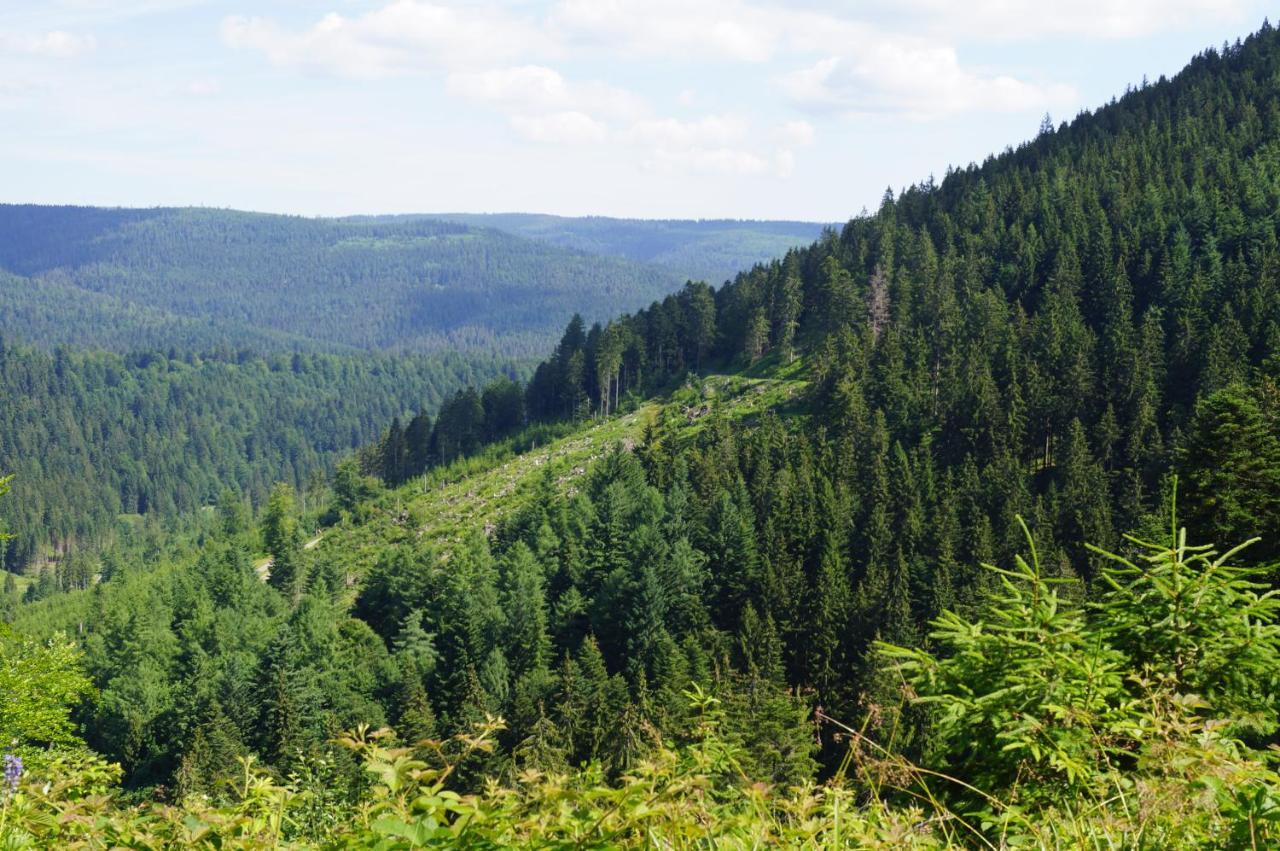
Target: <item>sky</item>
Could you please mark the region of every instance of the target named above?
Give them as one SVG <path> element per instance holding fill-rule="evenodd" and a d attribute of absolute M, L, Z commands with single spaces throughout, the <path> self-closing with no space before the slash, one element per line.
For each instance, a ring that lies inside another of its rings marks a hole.
<path fill-rule="evenodd" d="M 1058 123 L 1124 93 L 1125 87 L 1176 73 L 1196 52 L 1257 30 L 1268 10 L 1252 0 L 967 0 L 492 0 L 0 0 L 0 201 L 131 206 L 198 205 L 311 215 L 517 211 L 652 218 L 738 218 L 840 221 L 877 206 L 886 188 L 900 189 L 1033 137 L 1046 112 Z"/>

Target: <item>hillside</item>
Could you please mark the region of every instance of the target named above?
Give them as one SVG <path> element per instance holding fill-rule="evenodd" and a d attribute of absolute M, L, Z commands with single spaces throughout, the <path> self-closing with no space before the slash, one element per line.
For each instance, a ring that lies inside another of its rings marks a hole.
<path fill-rule="evenodd" d="M 422 408 L 433 410 L 458 388 L 506 373 L 519 374 L 520 366 L 492 357 L 441 354 L 408 356 L 303 354 L 270 356 L 127 355 L 59 349 L 53 354 L 0 342 L 0 392 L 7 401 L 0 411 L 0 469 L 13 477 L 13 495 L 4 511 L 5 529 L 13 536 L 6 544 L 3 567 L 16 572 L 39 567 L 50 558 L 85 549 L 87 559 L 121 533 L 122 517 L 144 515 L 156 522 L 170 521 L 215 503 L 225 488 L 260 502 L 273 482 L 284 481 L 301 488 L 323 481 L 339 459 L 376 438 L 389 418 Z"/>
<path fill-rule="evenodd" d="M 116 352 L 182 350 L 203 352 L 226 351 L 279 352 L 358 351 L 355 347 L 326 343 L 303 336 L 260 327 L 244 322 L 178 315 L 146 304 L 80 288 L 56 274 L 27 279 L 0 271 L 0 328 L 9 341 L 27 341 L 45 348 L 85 345 Z"/>
<path fill-rule="evenodd" d="M 447 554 L 479 532 L 492 531 L 546 498 L 549 483 L 555 493 L 572 495 L 585 484 L 587 475 L 596 463 L 619 449 L 629 452 L 645 444 L 645 434 L 662 422 L 678 424 L 676 440 L 688 443 L 701 433 L 714 406 L 716 417 L 732 423 L 753 419 L 802 395 L 806 385 L 794 368 L 784 371 L 769 370 L 762 376 L 715 375 L 680 389 L 673 398 L 653 399 L 618 417 L 575 427 L 567 423 L 546 431 L 535 430 L 489 446 L 469 459 L 435 468 L 406 487 L 394 489 L 360 510 L 370 513 L 367 522 L 344 524 L 325 534 L 316 555 L 321 560 L 344 564 L 353 575 L 365 576 L 388 545 L 411 540 Z"/>
<path fill-rule="evenodd" d="M 168 346 L 197 350 L 254 343 L 257 350 L 330 349 L 469 350 L 511 355 L 540 354 L 562 317 L 576 311 L 597 319 L 641 306 L 680 286 L 684 279 L 665 269 L 568 250 L 499 232 L 416 217 L 385 219 L 310 219 L 207 209 L 117 209 L 16 206 L 0 206 L 0 268 L 34 283 L 6 280 L 0 333 L 38 343 L 119 346 L 129 341 L 168 340 Z M 64 292 L 71 298 L 65 322 L 47 305 Z"/>
<path fill-rule="evenodd" d="M 14 737 L 35 767 L 23 786 L 20 828 L 53 843 L 105 831 L 209 844 L 402 847 L 1267 848 L 1280 842 L 1280 782 L 1273 755 L 1280 722 L 1280 308 L 1280 36 L 1271 26 L 988 161 L 885 197 L 879 209 L 716 288 L 693 281 L 644 309 L 597 325 L 575 317 L 525 385 L 500 380 L 452 393 L 437 410 L 383 423 L 382 437 L 339 465 L 320 509 L 278 486 L 255 527 L 232 500 L 168 548 L 122 539 L 91 589 L 4 601 L 21 633 L 51 642 L 22 651 L 62 687 L 41 703 L 21 676 L 10 677 L 13 706 L 36 705 L 51 731 Z M 88 795 L 118 778 L 145 802 Z M 266 583 L 253 565 L 272 559 Z"/>
<path fill-rule="evenodd" d="M 645 304 L 676 288 L 685 280 L 668 269 L 528 241 L 494 230 L 414 217 L 324 220 L 195 209 L 145 210 L 0 206 L 0 338 L 51 348 L 65 346 L 123 353 L 164 352 L 171 361 L 202 362 L 197 374 L 155 380 L 155 369 L 136 371 L 146 395 L 180 382 L 184 389 L 141 412 L 127 385 L 100 386 L 132 367 L 104 354 L 69 382 L 45 381 L 47 366 L 27 364 L 33 353 L 11 352 L 4 390 L 27 398 L 0 423 L 0 469 L 17 475 L 6 565 L 12 571 L 113 537 L 116 515 L 149 514 L 164 522 L 214 500 L 223 486 L 260 498 L 275 479 L 301 485 L 315 475 L 331 472 L 336 455 L 368 443 L 388 416 L 435 408 L 462 383 L 518 369 L 499 360 L 510 353 L 544 354 L 563 315 L 605 316 Z M 273 368 L 268 386 L 244 364 L 258 353 L 342 353 L 348 360 L 299 382 Z M 685 252 L 710 259 L 732 233 L 700 233 L 697 244 L 676 240 Z M 450 353 L 396 361 L 358 355 L 366 349 Z M 211 363 L 244 377 L 209 376 Z M 199 412 L 178 409 L 194 397 L 205 400 Z M 244 394 L 229 393 L 224 380 L 243 382 Z M 367 378 L 357 391 L 351 384 L 357 374 Z"/>
<path fill-rule="evenodd" d="M 510 213 L 506 214 L 438 214 L 434 218 L 493 229 L 598 255 L 618 257 L 669 269 L 681 280 L 703 280 L 716 284 L 732 279 L 738 272 L 786 253 L 790 249 L 806 245 L 819 237 L 825 225 L 810 222 L 723 220 L 644 220 L 601 217 L 567 217 L 532 214 Z"/>

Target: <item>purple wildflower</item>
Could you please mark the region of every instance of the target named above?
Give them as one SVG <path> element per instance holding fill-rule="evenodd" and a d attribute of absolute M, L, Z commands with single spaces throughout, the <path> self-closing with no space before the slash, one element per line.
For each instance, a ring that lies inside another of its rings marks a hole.
<path fill-rule="evenodd" d="M 20 779 L 23 773 L 23 762 L 22 758 L 11 753 L 5 755 L 3 760 L 4 764 L 4 781 L 10 790 L 16 790 Z"/>

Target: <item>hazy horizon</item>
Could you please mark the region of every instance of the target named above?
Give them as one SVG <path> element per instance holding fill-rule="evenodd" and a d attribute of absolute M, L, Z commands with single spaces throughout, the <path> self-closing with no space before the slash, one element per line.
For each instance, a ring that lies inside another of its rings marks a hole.
<path fill-rule="evenodd" d="M 94 204 L 51 202 L 35 202 L 19 200 L 2 200 L 0 206 L 75 207 L 126 210 L 151 210 L 174 209 L 210 210 L 258 215 L 290 216 L 313 220 L 367 218 L 406 218 L 491 217 L 527 216 L 566 219 L 605 219 L 621 221 L 655 222 L 670 221 L 708 223 L 722 222 L 737 223 L 783 223 L 832 225 L 840 222 L 815 219 L 748 218 L 738 217 L 615 216 L 600 214 L 567 215 L 536 210 L 484 210 L 410 211 L 389 213 L 370 211 L 333 214 L 311 214 L 239 207 L 195 204 Z"/>

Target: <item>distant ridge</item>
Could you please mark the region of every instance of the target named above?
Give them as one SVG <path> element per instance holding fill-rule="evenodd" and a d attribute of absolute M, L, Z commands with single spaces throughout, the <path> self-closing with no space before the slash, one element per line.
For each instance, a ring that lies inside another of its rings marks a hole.
<path fill-rule="evenodd" d="M 0 268 L 12 274 L 0 278 L 0 333 L 45 345 L 72 344 L 109 347 L 246 348 L 261 350 L 481 350 L 519 356 L 545 353 L 564 317 L 576 312 L 595 320 L 638 308 L 673 291 L 691 277 L 716 279 L 812 239 L 819 225 L 674 222 L 649 223 L 602 219 L 570 220 L 533 216 L 478 218 L 471 223 L 418 215 L 327 219 L 203 208 L 116 208 L 0 204 Z"/>
<path fill-rule="evenodd" d="M 492 213 L 480 214 L 448 213 L 433 215 L 437 219 L 496 229 L 560 246 L 667 267 L 680 277 L 719 284 L 762 261 L 784 255 L 788 249 L 809 245 L 820 236 L 824 228 L 839 226 L 804 221 L 716 219 L 634 219 L 597 216 L 572 217 L 527 213 Z"/>

